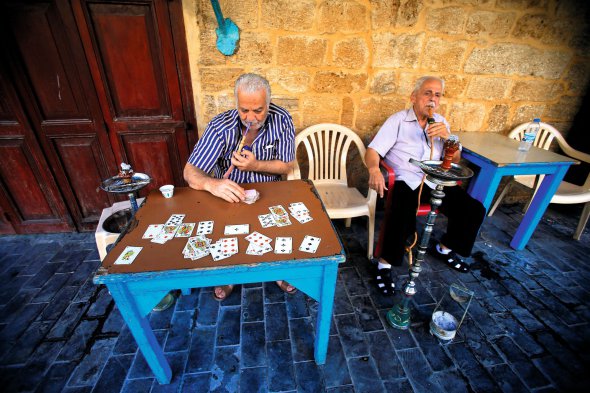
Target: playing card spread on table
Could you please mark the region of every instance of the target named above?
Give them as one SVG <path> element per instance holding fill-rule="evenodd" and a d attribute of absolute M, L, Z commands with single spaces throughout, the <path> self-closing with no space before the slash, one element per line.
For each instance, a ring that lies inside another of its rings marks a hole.
<path fill-rule="evenodd" d="M 183 252 L 185 258 L 190 258 L 194 260 L 201 258 L 209 254 L 209 245 L 212 241 L 204 236 L 196 236 L 188 239 Z"/>
<path fill-rule="evenodd" d="M 198 223 L 198 224 L 196 232 L 196 235 L 202 235 L 209 234 L 213 233 L 214 221 L 202 221 Z"/>
<path fill-rule="evenodd" d="M 156 237 L 160 233 L 164 226 L 163 224 L 151 224 L 153 225 L 149 225 L 142 237 L 144 239 L 152 239 Z"/>
<path fill-rule="evenodd" d="M 316 252 L 321 240 L 319 237 L 309 236 L 311 235 L 306 235 L 303 240 L 299 248 L 300 251 L 311 253 L 315 253 Z"/>
<path fill-rule="evenodd" d="M 277 254 L 288 254 L 292 253 L 292 238 L 290 237 L 276 237 L 275 242 L 274 252 Z"/>
<path fill-rule="evenodd" d="M 255 244 L 257 243 L 251 242 L 248 247 L 246 251 L 246 254 L 251 255 L 262 255 L 268 252 L 272 251 L 272 245 L 271 247 L 270 243 L 267 243 L 260 245 Z"/>
<path fill-rule="evenodd" d="M 308 214 L 310 213 L 302 211 L 300 212 L 292 212 L 291 214 L 299 223 L 303 224 L 313 220 L 313 218 Z"/>
<path fill-rule="evenodd" d="M 288 214 L 284 208 L 280 205 L 275 205 L 277 206 L 271 206 L 269 209 L 273 215 L 274 216 L 288 216 Z"/>
<path fill-rule="evenodd" d="M 263 228 L 267 228 L 269 227 L 276 226 L 276 223 L 271 213 L 268 214 L 260 215 L 259 214 L 258 218 Z"/>
<path fill-rule="evenodd" d="M 261 245 L 271 243 L 272 239 L 260 233 L 255 231 L 256 232 L 253 232 L 249 235 L 244 238 L 251 243 L 254 243 L 259 246 Z"/>
<path fill-rule="evenodd" d="M 223 238 L 214 243 L 209 246 L 209 250 L 212 257 L 214 261 L 218 261 L 229 257 L 237 253 L 238 253 L 238 238 Z"/>
<path fill-rule="evenodd" d="M 166 222 L 164 225 L 168 226 L 171 225 L 175 225 L 177 226 L 181 224 L 182 223 L 185 216 L 185 214 L 174 214 L 170 216 L 170 217 Z"/>
<path fill-rule="evenodd" d="M 309 213 L 309 209 L 307 208 L 303 202 L 297 202 L 289 204 L 289 209 L 291 212 L 292 213 L 299 213 L 304 212 Z"/>
<path fill-rule="evenodd" d="M 249 224 L 241 224 L 239 225 L 226 225 L 224 231 L 224 235 L 225 235 L 249 234 Z"/>
<path fill-rule="evenodd" d="M 175 236 L 177 229 L 178 231 L 179 226 L 175 225 L 164 225 L 164 226 L 158 235 L 150 241 L 155 243 L 162 244 L 169 240 L 171 240 Z"/>
<path fill-rule="evenodd" d="M 115 265 L 122 264 L 131 264 L 142 250 L 142 247 L 137 247 L 127 246 L 120 255 L 114 263 Z"/>
<path fill-rule="evenodd" d="M 273 216 L 274 220 L 275 220 L 276 226 L 280 227 L 287 226 L 292 224 L 287 215 L 283 216 Z"/>
<path fill-rule="evenodd" d="M 180 225 L 179 226 L 175 236 L 178 237 L 190 237 L 196 224 L 194 223 L 184 223 Z"/>

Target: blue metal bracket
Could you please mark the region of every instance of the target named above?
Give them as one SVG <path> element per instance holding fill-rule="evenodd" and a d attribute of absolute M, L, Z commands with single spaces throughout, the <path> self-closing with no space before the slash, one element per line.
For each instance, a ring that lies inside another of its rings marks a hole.
<path fill-rule="evenodd" d="M 227 18 L 224 19 L 218 0 L 210 0 L 219 26 L 220 27 L 216 28 L 217 40 L 216 44 L 219 51 L 223 54 L 227 56 L 234 54 L 239 38 L 239 30 L 236 24 L 231 19 Z"/>

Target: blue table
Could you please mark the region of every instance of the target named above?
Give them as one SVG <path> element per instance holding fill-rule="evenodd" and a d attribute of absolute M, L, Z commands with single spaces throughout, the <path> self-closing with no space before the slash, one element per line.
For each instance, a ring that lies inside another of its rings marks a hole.
<path fill-rule="evenodd" d="M 457 132 L 463 147 L 462 157 L 480 167 L 479 173 L 471 181 L 468 188 L 470 195 L 482 202 L 486 209 L 490 207 L 502 177 L 517 175 L 545 175 L 541 184 L 531 203 L 510 244 L 513 249 L 523 250 L 539 222 L 570 165 L 578 163 L 578 161 L 556 153 L 532 146 L 528 152 L 517 151 L 519 142 L 500 134 L 481 132 Z"/>
<path fill-rule="evenodd" d="M 254 183 L 245 187 L 258 190 L 262 196 L 255 204 L 249 205 L 243 203 L 229 204 L 203 191 L 196 191 L 189 188 L 176 188 L 173 198 L 164 199 L 158 191 L 152 191 L 135 216 L 135 220 L 106 257 L 94 278 L 94 283 L 106 285 L 153 373 L 161 385 L 171 381 L 171 369 L 146 317 L 152 309 L 169 291 L 179 289 L 185 294 L 190 293 L 190 288 L 206 287 L 221 285 L 286 280 L 318 302 L 318 310 L 314 352 L 316 363 L 323 364 L 326 359 L 338 264 L 345 261 L 346 257 L 341 243 L 312 184 L 306 181 L 297 180 L 275 183 Z M 185 213 L 184 222 L 196 222 L 214 219 L 214 233 L 207 236 L 215 241 L 224 236 L 224 225 L 237 224 L 250 224 L 250 232 L 258 231 L 272 238 L 279 236 L 291 236 L 293 240 L 293 254 L 276 254 L 271 252 L 258 257 L 244 254 L 248 244 L 243 235 L 238 235 L 239 253 L 229 258 L 216 262 L 209 256 L 195 261 L 183 258 L 182 253 L 187 238 L 175 238 L 162 245 L 141 238 L 149 224 L 165 223 L 170 214 Z M 286 208 L 290 202 L 304 202 L 313 218 L 309 223 L 301 224 L 291 217 L 292 225 L 262 229 L 257 215 L 269 213 L 268 207 L 280 204 Z M 126 246 L 142 246 L 143 250 L 131 265 L 113 265 Z M 297 250 L 305 234 L 322 238 L 319 248 L 314 255 Z"/>

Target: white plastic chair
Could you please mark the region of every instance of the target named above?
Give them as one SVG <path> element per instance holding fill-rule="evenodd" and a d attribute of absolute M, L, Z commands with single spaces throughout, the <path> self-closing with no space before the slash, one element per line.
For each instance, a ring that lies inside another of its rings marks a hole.
<path fill-rule="evenodd" d="M 345 218 L 347 228 L 351 223 L 352 217 L 368 216 L 368 258 L 372 257 L 373 247 L 375 216 L 376 192 L 370 188 L 366 198 L 355 188 L 348 187 L 346 169 L 347 157 L 350 145 L 354 143 L 358 149 L 360 157 L 363 163 L 366 150 L 361 138 L 353 131 L 346 127 L 335 124 L 324 123 L 311 126 L 300 132 L 295 139 L 295 148 L 296 152 L 299 145 L 304 144 L 309 164 L 308 178 L 312 181 L 318 192 L 330 218 L 335 219 Z M 294 171 L 286 178 L 291 179 L 301 179 L 301 173 L 297 160 L 295 160 Z"/>
<path fill-rule="evenodd" d="M 577 227 L 574 233 L 574 239 L 579 240 L 590 215 L 590 172 L 584 184 L 580 186 L 564 181 L 563 180 L 549 203 L 568 204 L 572 204 L 585 203 L 581 217 Z M 536 147 L 548 150 L 554 139 L 557 140 L 559 146 L 566 155 L 584 162 L 590 163 L 590 155 L 573 149 L 556 129 L 550 125 L 545 123 L 541 123 L 541 128 L 533 144 Z M 520 176 L 515 176 L 505 187 L 490 210 L 488 216 L 492 215 L 515 181 L 524 185 L 533 190 L 533 198 L 540 185 L 544 176 L 542 175 L 522 175 Z M 513 139 L 521 140 L 524 132 L 530 123 L 525 123 L 518 126 L 510 132 L 508 136 Z M 532 198 L 525 206 L 525 211 L 527 210 L 531 202 Z"/>

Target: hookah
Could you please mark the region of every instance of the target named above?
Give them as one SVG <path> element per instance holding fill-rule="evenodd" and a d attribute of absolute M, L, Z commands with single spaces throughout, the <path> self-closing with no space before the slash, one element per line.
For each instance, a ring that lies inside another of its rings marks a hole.
<path fill-rule="evenodd" d="M 445 195 L 442 189 L 446 186 L 456 186 L 459 181 L 467 179 L 473 176 L 472 170 L 452 162 L 453 156 L 460 146 L 458 136 L 451 134 L 444 144 L 443 161 L 433 160 L 418 161 L 412 158 L 408 161 L 420 168 L 425 175 L 425 178 L 437 186 L 432 190 L 430 201 L 431 209 L 427 217 L 427 221 L 422 233 L 415 260 L 412 263 L 411 247 L 409 258 L 410 263 L 408 280 L 404 284 L 402 290 L 402 297 L 386 315 L 386 319 L 392 327 L 406 331 L 410 325 L 411 300 L 417 291 L 415 281 L 422 270 L 421 264 L 423 263 L 429 241 L 437 215 L 437 211 Z M 435 120 L 432 116 L 432 106 L 429 110 L 428 124 L 432 124 Z"/>

